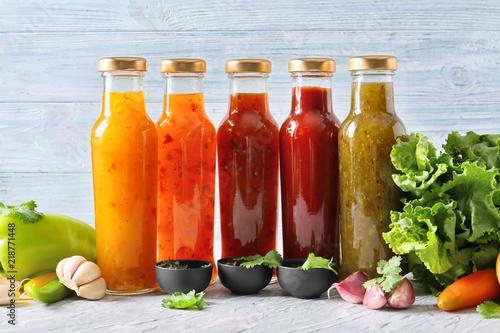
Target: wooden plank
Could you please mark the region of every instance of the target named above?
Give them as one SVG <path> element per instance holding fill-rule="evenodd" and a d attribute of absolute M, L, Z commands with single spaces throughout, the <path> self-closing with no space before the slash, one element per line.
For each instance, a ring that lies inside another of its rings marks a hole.
<path fill-rule="evenodd" d="M 259 333 L 276 332 L 476 332 L 498 332 L 498 320 L 484 320 L 473 307 L 456 312 L 450 313 L 440 310 L 436 305 L 436 297 L 429 295 L 422 295 L 417 288 L 416 302 L 411 308 L 404 310 L 397 310 L 387 307 L 379 311 L 371 310 L 361 304 L 353 304 L 342 300 L 335 290 L 331 292 L 332 298 L 328 299 L 325 292 L 320 298 L 310 300 L 294 298 L 287 294 L 278 283 L 271 284 L 257 294 L 244 296 L 232 294 L 217 281 L 205 290 L 205 299 L 211 305 L 204 311 L 182 311 L 166 309 L 161 306 L 163 299 L 168 297 L 162 290 L 151 294 L 129 297 L 105 296 L 101 301 L 89 302 L 73 297 L 55 303 L 49 306 L 31 301 L 21 308 L 17 328 L 26 331 L 33 331 L 33 327 L 42 332 L 67 330 L 69 332 L 124 332 L 155 331 L 251 332 Z"/>
<path fill-rule="evenodd" d="M 0 107 L 0 172 L 90 172 L 91 168 L 89 135 L 92 127 L 100 112 L 101 103 L 2 103 Z M 466 104 L 449 105 L 445 104 L 421 103 L 417 104 L 397 101 L 397 111 L 404 122 L 408 132 L 419 132 L 429 136 L 438 146 L 443 142 L 448 132 L 455 131 L 465 132 L 471 130 L 481 133 L 500 133 L 500 103 Z M 227 109 L 227 103 L 207 103 L 206 110 L 213 123 L 218 126 Z M 280 125 L 289 113 L 289 101 L 280 103 L 271 103 L 270 109 Z M 343 100 L 334 99 L 335 112 L 341 121 L 347 116 L 349 105 L 348 97 L 343 95 Z M 147 108 L 152 119 L 156 121 L 161 113 L 162 104 L 157 103 L 148 103 Z"/>
<path fill-rule="evenodd" d="M 0 173 L 32 173 L 43 172 L 58 173 L 62 172 L 79 173 L 91 173 L 90 132 L 100 112 L 101 103 L 0 103 Z M 419 132 L 427 135 L 439 147 L 444 141 L 448 133 L 455 130 L 463 133 L 470 130 L 482 133 L 500 133 L 500 103 L 452 104 L 421 102 L 396 101 L 397 111 L 405 124 L 408 132 Z M 206 103 L 207 113 L 215 125 L 219 125 L 227 109 L 227 103 Z M 290 101 L 283 101 L 279 103 L 271 103 L 270 109 L 280 125 L 290 112 Z M 336 96 L 333 101 L 336 114 L 341 121 L 347 116 L 350 101 L 348 96 Z M 162 108 L 161 103 L 147 103 L 147 109 L 154 122 L 159 118 Z"/>
<path fill-rule="evenodd" d="M 92 173 L 4 173 L 0 172 L 0 202 L 10 205 L 16 205 L 33 200 L 37 203 L 37 210 L 44 212 L 50 212 L 68 215 L 81 220 L 95 227 L 95 221 L 92 177 Z M 220 259 L 221 249 L 220 218 L 218 190 L 216 191 L 214 219 L 214 255 Z M 282 241 L 281 224 L 279 222 L 277 236 L 277 247 L 281 252 L 282 248 Z M 277 213 L 279 217 L 278 221 L 281 221 L 281 210 L 279 204 Z"/>
<path fill-rule="evenodd" d="M 384 1 L 354 0 L 356 1 L 327 0 L 305 1 L 299 0 L 279 1 L 256 0 L 251 2 L 242 0 L 234 1 L 229 0 L 207 1 L 200 0 L 182 1 L 151 1 L 147 2 L 114 0 L 105 2 L 97 0 L 81 1 L 57 0 L 40 1 L 34 0 L 3 0 L 0 4 L 0 31 L 211 31 L 215 30 L 238 31 L 279 31 L 283 30 L 324 31 L 352 31 L 367 30 L 384 31 L 419 30 L 423 31 L 478 30 L 500 30 L 500 8 L 496 0 L 456 1 L 443 1 L 436 3 L 400 0 L 388 2 Z"/>
<path fill-rule="evenodd" d="M 33 200 L 36 202 L 40 211 L 59 213 L 69 215 L 82 220 L 91 225 L 94 225 L 93 200 L 92 175 L 88 173 L 73 174 L 69 173 L 0 173 L 0 202 L 6 204 L 15 205 Z"/>
<path fill-rule="evenodd" d="M 228 81 L 224 69 L 225 59 L 251 57 L 268 57 L 275 64 L 269 82 L 270 98 L 276 102 L 288 100 L 290 95 L 290 77 L 286 67 L 290 58 L 305 56 L 328 56 L 337 59 L 338 69 L 334 79 L 335 87 L 348 95 L 350 87 L 350 76 L 346 69 L 348 57 L 359 54 L 393 54 L 399 58 L 399 69 L 395 76 L 397 96 L 405 101 L 468 104 L 500 100 L 500 87 L 496 80 L 500 75 L 498 63 L 498 51 L 500 47 L 500 33 L 470 32 L 440 32 L 432 33 L 410 32 L 324 32 L 306 33 L 298 31 L 281 31 L 277 32 L 195 32 L 165 33 L 32 33 L 12 33 L 0 34 L 0 51 L 2 55 L 0 83 L 0 100 L 6 102 L 99 102 L 102 94 L 102 81 L 97 70 L 97 62 L 100 57 L 114 55 L 132 55 L 145 56 L 150 62 L 150 70 L 145 80 L 148 102 L 162 102 L 163 80 L 158 70 L 159 60 L 168 57 L 202 57 L 208 62 L 205 84 L 207 102 L 222 102 L 227 100 Z"/>

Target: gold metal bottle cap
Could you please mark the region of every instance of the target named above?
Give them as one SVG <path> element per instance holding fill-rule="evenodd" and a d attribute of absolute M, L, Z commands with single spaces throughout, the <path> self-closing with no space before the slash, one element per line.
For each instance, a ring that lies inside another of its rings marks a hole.
<path fill-rule="evenodd" d="M 271 61 L 264 59 L 233 59 L 227 61 L 225 67 L 227 73 L 235 73 L 250 72 L 271 73 Z"/>
<path fill-rule="evenodd" d="M 147 59 L 140 57 L 106 57 L 100 59 L 98 63 L 98 69 L 100 72 L 113 71 L 147 71 Z"/>
<path fill-rule="evenodd" d="M 191 73 L 204 73 L 206 70 L 206 62 L 201 59 L 189 59 L 185 58 L 181 59 L 165 59 L 160 62 L 160 72 L 163 73 L 167 72 L 172 73 L 178 72 Z"/>
<path fill-rule="evenodd" d="M 348 61 L 348 71 L 367 70 L 397 70 L 397 58 L 393 56 L 383 55 L 369 55 L 367 56 L 361 56 L 351 57 Z"/>
<path fill-rule="evenodd" d="M 297 58 L 289 61 L 288 70 L 290 72 L 336 72 L 336 64 L 334 59 L 328 58 Z"/>

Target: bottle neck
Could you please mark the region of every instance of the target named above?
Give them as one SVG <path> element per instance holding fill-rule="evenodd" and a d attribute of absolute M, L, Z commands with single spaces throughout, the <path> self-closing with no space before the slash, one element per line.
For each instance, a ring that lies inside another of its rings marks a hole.
<path fill-rule="evenodd" d="M 229 112 L 230 114 L 239 113 L 247 111 L 254 111 L 258 112 L 263 116 L 267 113 L 269 108 L 268 104 L 267 83 L 269 75 L 266 73 L 230 73 L 228 76 L 230 80 L 230 103 Z"/>
<path fill-rule="evenodd" d="M 332 80 L 333 74 L 326 72 L 301 72 L 292 74 L 292 107 L 291 114 L 297 114 L 311 112 L 328 115 L 333 114 L 332 97 Z"/>
<path fill-rule="evenodd" d="M 143 83 L 143 78 L 146 72 L 138 71 L 119 71 L 115 72 L 104 72 L 102 75 L 104 84 L 103 105 L 103 114 L 107 117 L 116 112 L 128 112 L 130 111 L 146 113 L 145 101 Z"/>
<path fill-rule="evenodd" d="M 203 79 L 204 75 L 200 73 L 162 73 L 165 80 L 165 91 L 164 89 L 166 95 L 179 94 L 203 94 Z"/>
<path fill-rule="evenodd" d="M 172 116 L 185 114 L 187 112 L 194 112 L 200 115 L 204 115 L 203 80 L 204 75 L 201 73 L 164 73 L 163 76 L 165 80 L 164 109 L 164 113 L 168 116 Z"/>
<path fill-rule="evenodd" d="M 394 70 L 367 70 L 365 71 L 355 71 L 351 72 L 352 80 L 351 109 L 351 113 L 358 114 L 363 113 L 378 114 L 382 113 L 395 114 L 394 103 L 393 78 L 394 74 Z"/>
<path fill-rule="evenodd" d="M 138 71 L 129 71 L 125 72 L 103 72 L 102 76 L 104 83 L 104 93 L 119 92 L 139 92 L 144 90 L 143 83 L 143 78 L 146 72 Z"/>

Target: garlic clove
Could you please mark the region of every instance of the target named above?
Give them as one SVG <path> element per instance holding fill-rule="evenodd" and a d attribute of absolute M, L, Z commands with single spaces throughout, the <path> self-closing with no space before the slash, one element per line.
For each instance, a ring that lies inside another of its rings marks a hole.
<path fill-rule="evenodd" d="M 97 279 L 101 276 L 101 271 L 99 267 L 95 263 L 87 261 L 80 265 L 74 274 L 73 273 L 72 279 L 77 286 L 81 286 Z"/>
<path fill-rule="evenodd" d="M 57 276 L 59 279 L 63 277 L 63 267 L 66 262 L 69 258 L 64 258 L 66 259 L 61 260 L 58 264 L 56 268 L 56 272 Z"/>
<path fill-rule="evenodd" d="M 78 287 L 74 281 L 70 278 L 64 277 L 64 276 L 60 278 L 59 281 L 69 289 L 73 290 L 73 291 L 77 292 L 78 288 Z"/>
<path fill-rule="evenodd" d="M 363 299 L 363 305 L 364 305 L 369 308 L 375 310 L 381 309 L 383 307 L 387 304 L 387 300 L 385 294 L 382 290 L 378 283 L 376 285 L 366 292 Z"/>
<path fill-rule="evenodd" d="M 63 277 L 66 278 L 71 279 L 74 273 L 81 264 L 87 260 L 82 256 L 73 256 L 69 258 L 68 258 L 66 262 L 64 263 L 63 268 Z"/>
<path fill-rule="evenodd" d="M 391 291 L 387 300 L 389 305 L 394 308 L 401 309 L 405 309 L 410 307 L 415 301 L 415 293 L 412 285 L 410 281 L 406 278 L 405 278 Z"/>
<path fill-rule="evenodd" d="M 351 303 L 358 304 L 362 304 L 366 290 L 363 286 L 363 284 L 370 279 L 368 275 L 360 271 L 356 271 L 358 272 L 353 273 L 339 283 L 336 287 L 337 291 L 342 298 L 347 301 Z"/>
<path fill-rule="evenodd" d="M 85 284 L 78 288 L 77 293 L 78 296 L 91 300 L 96 300 L 100 299 L 105 296 L 106 288 L 106 283 L 104 279 L 100 278 L 92 282 Z"/>

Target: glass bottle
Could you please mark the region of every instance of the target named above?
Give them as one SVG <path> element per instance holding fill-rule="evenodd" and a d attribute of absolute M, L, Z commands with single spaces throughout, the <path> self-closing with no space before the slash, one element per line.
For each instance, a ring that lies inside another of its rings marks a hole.
<path fill-rule="evenodd" d="M 196 259 L 210 261 L 215 266 L 213 252 L 216 152 L 216 129 L 205 112 L 203 88 L 203 80 L 206 64 L 204 60 L 196 59 L 165 59 L 160 62 L 160 71 L 165 79 L 164 111 L 157 123 L 158 135 L 158 168 L 158 261 L 177 259 Z M 217 272 L 214 268 L 214 279 Z"/>
<path fill-rule="evenodd" d="M 388 260 L 393 254 L 381 236 L 389 230 L 390 210 L 400 210 L 402 193 L 392 180 L 392 175 L 395 171 L 390 158 L 390 153 L 397 138 L 405 134 L 406 130 L 400 118 L 396 115 L 394 107 L 393 76 L 397 66 L 397 59 L 392 56 L 361 56 L 348 59 L 348 67 L 352 76 L 352 92 L 350 113 L 342 124 L 339 134 L 340 180 L 341 254 L 339 280 L 360 269 L 372 277 L 377 277 L 376 267 L 379 260 Z"/>
<path fill-rule="evenodd" d="M 340 122 L 333 112 L 332 99 L 332 77 L 335 70 L 335 60 L 327 58 L 302 58 L 290 60 L 289 67 L 293 81 L 291 113 L 281 126 L 280 135 L 280 161 L 284 259 L 306 258 L 310 252 L 328 259 L 333 258 L 338 264 L 339 254 L 339 207 L 338 134 Z"/>
<path fill-rule="evenodd" d="M 146 114 L 143 86 L 143 77 L 148 68 L 145 58 L 125 57 L 112 57 L 99 59 L 99 68 L 104 79 L 104 88 L 102 113 L 92 129 L 91 138 L 94 193 L 97 256 L 97 263 L 107 284 L 107 293 L 118 295 L 140 294 L 154 291 L 157 285 L 154 266 L 156 261 L 157 187 L 157 133 L 154 123 Z"/>
<path fill-rule="evenodd" d="M 264 255 L 276 246 L 277 206 L 279 151 L 279 132 L 277 124 L 269 110 L 267 88 L 267 79 L 271 69 L 270 61 L 262 59 L 237 59 L 226 61 L 226 71 L 230 80 L 230 100 L 228 113 L 223 120 L 217 134 L 218 146 L 219 179 L 222 245 L 222 257 L 247 256 L 257 254 Z"/>

